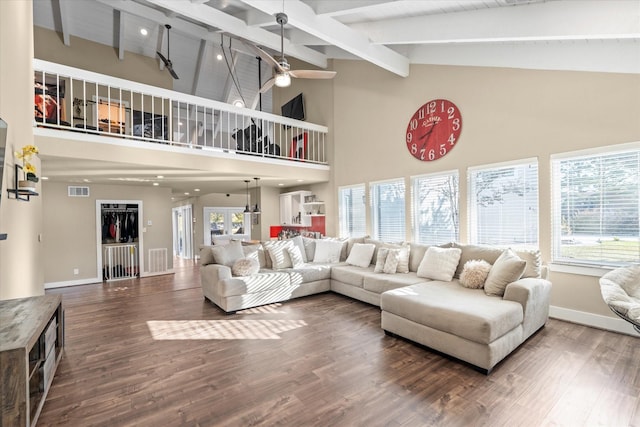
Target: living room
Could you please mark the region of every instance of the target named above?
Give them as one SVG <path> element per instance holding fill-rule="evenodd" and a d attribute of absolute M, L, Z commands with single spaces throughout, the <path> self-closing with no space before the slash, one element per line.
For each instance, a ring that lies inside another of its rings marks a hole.
<path fill-rule="evenodd" d="M 408 190 L 415 176 L 456 171 L 459 175 L 460 216 L 458 221 L 460 241 L 465 241 L 470 233 L 470 211 L 466 208 L 469 197 L 468 176 L 473 168 L 535 159 L 538 171 L 538 245 L 545 263 L 551 264 L 551 317 L 607 329 L 625 331 L 622 322 L 613 316 L 601 298 L 598 280 L 606 269 L 569 268 L 553 264 L 554 233 L 552 191 L 553 156 L 619 147 L 640 140 L 640 78 L 638 72 L 575 71 L 456 65 L 411 65 L 409 77 L 401 78 L 364 61 L 333 59 L 330 68 L 338 73 L 332 81 L 296 81 L 292 87 L 275 91 L 273 105 L 280 105 L 301 91 L 307 96 L 309 121 L 329 126 L 331 177 L 327 182 L 306 187 L 327 201 L 327 235 L 338 235 L 340 230 L 338 192 L 341 187 L 373 184 L 388 180 L 400 180 Z M 44 294 L 44 283 L 74 280 L 68 267 L 63 276 L 50 275 L 61 256 L 59 240 L 65 239 L 66 250 L 76 253 L 83 270 L 96 267 L 92 258 L 84 261 L 85 241 L 76 237 L 78 227 L 85 227 L 84 236 L 95 233 L 95 225 L 68 219 L 75 207 L 66 205 L 70 212 L 58 215 L 66 198 L 52 199 L 53 190 L 64 190 L 66 183 L 41 183 L 41 195 L 28 203 L 17 203 L 7 199 L 5 192 L 0 207 L 0 232 L 9 232 L 9 239 L 0 243 L 0 299 Z M 36 29 L 35 34 L 15 24 L 14 13 L 31 13 L 2 4 L 2 62 L 11 57 L 13 66 L 0 71 L 2 82 L 1 117 L 10 123 L 14 145 L 33 143 L 31 100 L 23 95 L 32 91 L 31 62 L 33 57 L 52 60 L 39 50 L 40 41 L 50 36 L 46 30 Z M 417 109 L 428 101 L 441 98 L 455 101 L 463 119 L 463 130 L 454 150 L 436 162 L 421 162 L 410 155 L 404 137 L 408 121 Z M 170 192 L 166 189 L 129 187 L 128 191 L 145 201 L 146 209 L 160 212 L 152 218 L 155 227 L 167 230 L 157 235 L 159 244 L 170 247 Z M 264 239 L 269 235 L 264 227 L 278 219 L 278 187 L 262 190 L 261 207 L 264 212 L 257 238 Z M 407 196 L 405 240 L 413 240 L 411 205 Z M 114 198 L 119 186 L 97 187 L 95 198 Z M 165 76 L 157 68 L 147 75 L 150 81 Z M 12 159 L 6 159 L 5 173 L 9 174 Z M 78 54 L 91 58 L 91 51 L 85 50 Z M 51 56 L 60 57 L 56 50 L 49 50 Z M 26 16 L 19 22 L 32 22 Z M 637 56 L 626 60 L 637 63 Z M 637 387 L 637 376 L 631 381 Z M 196 242 L 202 241 L 198 231 Z M 130 74 L 139 74 L 134 67 Z M 13 178 L 7 174 L 5 183 Z"/>

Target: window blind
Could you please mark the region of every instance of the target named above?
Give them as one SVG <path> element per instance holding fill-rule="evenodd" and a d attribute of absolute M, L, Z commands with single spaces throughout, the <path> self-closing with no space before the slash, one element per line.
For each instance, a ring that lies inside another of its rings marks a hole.
<path fill-rule="evenodd" d="M 614 151 L 578 156 L 569 156 L 561 158 L 552 158 L 553 208 L 553 252 L 552 257 L 554 262 L 574 264 L 584 264 L 596 266 L 614 266 L 640 262 L 640 179 L 640 148 L 633 148 L 622 151 Z"/>
<path fill-rule="evenodd" d="M 365 189 L 365 184 L 355 186 L 339 188 L 339 222 L 340 226 L 339 233 L 340 237 L 360 237 L 366 235 L 366 212 Z"/>
<path fill-rule="evenodd" d="M 459 240 L 459 175 L 457 171 L 440 174 L 435 174 L 416 177 L 412 178 L 413 196 L 413 240 L 418 243 L 435 245 Z"/>
<path fill-rule="evenodd" d="M 405 186 L 404 179 L 373 183 L 370 185 L 371 197 L 372 232 L 373 238 L 387 242 L 400 242 L 405 240 L 406 236 L 405 232 L 406 228 L 405 223 Z"/>
<path fill-rule="evenodd" d="M 469 223 L 470 243 L 513 247 L 518 248 L 538 248 L 538 174 L 537 159 L 523 161 L 519 163 L 514 163 L 469 169 Z"/>

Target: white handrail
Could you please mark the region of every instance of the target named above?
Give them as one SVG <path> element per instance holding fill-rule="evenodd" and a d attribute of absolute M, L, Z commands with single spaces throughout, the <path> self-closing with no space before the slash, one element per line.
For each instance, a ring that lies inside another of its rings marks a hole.
<path fill-rule="evenodd" d="M 40 83 L 35 89 L 36 97 L 41 96 L 36 102 L 36 124 L 40 126 L 100 134 L 116 134 L 120 137 L 148 142 L 168 144 L 201 149 L 214 149 L 298 161 L 327 164 L 326 143 L 327 127 L 207 99 L 46 61 L 33 59 L 35 82 Z M 55 101 L 61 101 L 53 111 L 44 111 L 51 105 L 45 104 L 52 96 Z M 74 111 L 76 106 L 84 109 L 82 116 L 64 115 L 65 111 Z"/>

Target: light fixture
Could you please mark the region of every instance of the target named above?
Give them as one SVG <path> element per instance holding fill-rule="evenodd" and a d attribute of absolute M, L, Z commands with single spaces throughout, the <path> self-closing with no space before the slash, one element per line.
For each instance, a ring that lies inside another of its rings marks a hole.
<path fill-rule="evenodd" d="M 223 58 L 222 54 L 218 53 L 216 56 L 216 59 L 219 61 L 221 61 Z"/>
<path fill-rule="evenodd" d="M 201 190 L 199 188 L 195 188 L 194 190 L 195 192 L 199 192 Z"/>
<path fill-rule="evenodd" d="M 258 182 L 260 178 L 256 177 L 254 177 L 254 179 L 256 183 L 256 203 L 254 208 L 253 209 L 253 213 L 256 214 L 261 214 L 260 209 L 257 202 L 258 198 L 259 190 Z"/>
<path fill-rule="evenodd" d="M 153 186 L 159 186 L 159 183 L 155 182 L 154 181 Z"/>
<path fill-rule="evenodd" d="M 148 34 L 148 30 L 146 29 L 147 28 L 141 27 L 139 31 L 142 36 L 147 36 Z"/>
<path fill-rule="evenodd" d="M 239 108 L 243 108 L 245 107 L 245 103 L 240 99 L 236 99 L 233 103 L 234 106 Z"/>
<path fill-rule="evenodd" d="M 247 201 L 246 206 L 244 211 L 245 215 L 247 213 L 251 213 L 251 210 L 249 204 L 249 186 L 250 180 L 244 180 L 244 181 L 246 185 L 246 197 Z"/>
<path fill-rule="evenodd" d="M 278 72 L 275 77 L 275 85 L 278 87 L 286 87 L 290 86 L 291 82 L 291 78 L 288 72 L 284 71 L 286 72 Z"/>

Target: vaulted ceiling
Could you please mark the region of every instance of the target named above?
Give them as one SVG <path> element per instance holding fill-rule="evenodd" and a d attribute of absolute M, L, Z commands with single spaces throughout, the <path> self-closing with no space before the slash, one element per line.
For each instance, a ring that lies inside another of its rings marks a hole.
<path fill-rule="evenodd" d="M 271 77 L 271 68 L 264 63 L 259 80 L 256 55 L 241 40 L 263 47 L 278 58 L 280 49 L 280 29 L 273 15 L 283 11 L 288 15 L 284 43 L 285 55 L 324 69 L 331 58 L 366 60 L 396 75 L 408 76 L 410 64 L 441 64 L 640 73 L 640 0 L 325 0 L 34 0 L 34 24 L 60 32 L 67 45 L 73 36 L 113 46 L 121 60 L 130 52 L 156 58 L 156 51 L 167 52 L 166 24 L 170 24 L 170 57 L 180 79 L 174 81 L 174 90 L 224 102 L 232 102 L 243 97 L 247 106 L 253 106 L 259 83 Z M 264 97 L 265 110 L 270 111 L 270 92 Z M 233 85 L 229 70 L 234 70 L 239 85 Z"/>

